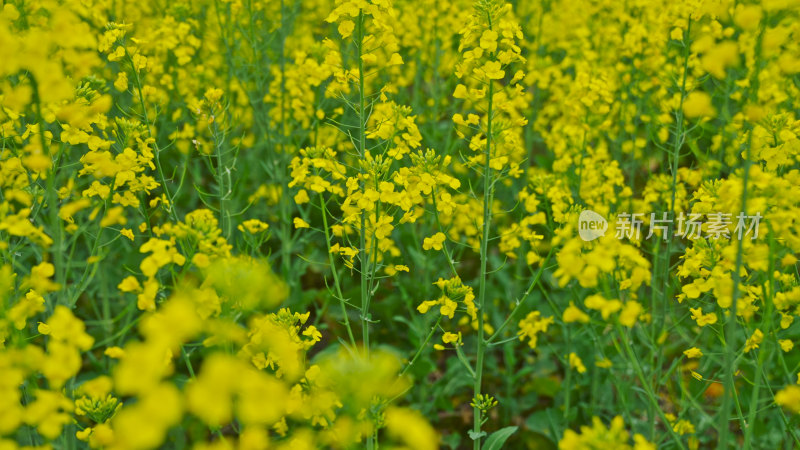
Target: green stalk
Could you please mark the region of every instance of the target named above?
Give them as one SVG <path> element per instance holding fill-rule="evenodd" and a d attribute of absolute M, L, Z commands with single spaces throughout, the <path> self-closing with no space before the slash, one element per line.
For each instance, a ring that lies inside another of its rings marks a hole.
<path fill-rule="evenodd" d="M 540 267 L 523 296 L 518 300 L 517 305 L 502 324 L 496 329 L 493 335 L 486 340 L 487 346 L 496 340 L 501 334 L 505 327 L 510 324 L 520 310 L 522 310 L 521 306 L 526 302 L 535 287 L 537 286 L 547 263 L 554 252 L 552 247 L 548 254 L 541 262 Z"/>
<path fill-rule="evenodd" d="M 473 409 L 474 419 L 473 423 L 474 449 L 480 450 L 481 444 L 480 436 L 482 423 L 482 414 L 477 399 L 481 392 L 482 376 L 486 343 L 484 336 L 483 316 L 485 306 L 488 251 L 488 245 L 491 222 L 491 209 L 493 197 L 493 184 L 491 178 L 491 169 L 490 165 L 492 134 L 493 94 L 494 88 L 490 79 L 488 92 L 487 127 L 486 135 L 487 139 L 485 151 L 484 174 L 483 219 L 483 233 L 480 250 L 481 263 L 479 285 L 479 292 L 477 308 L 478 312 L 478 320 L 477 355 L 473 390 L 475 402 Z"/>
<path fill-rule="evenodd" d="M 434 324 L 421 345 L 418 349 L 415 354 L 407 365 L 403 369 L 397 377 L 402 377 L 415 363 L 421 354 L 427 346 L 440 323 L 443 316 L 440 314 L 437 320 Z"/>
<path fill-rule="evenodd" d="M 219 127 L 216 120 L 214 120 L 212 133 L 215 147 L 215 156 L 217 160 L 216 180 L 218 189 L 219 203 L 219 211 L 223 235 L 226 239 L 230 238 L 231 223 L 228 202 L 228 198 L 232 185 L 230 181 L 230 171 L 224 158 L 225 154 L 223 149 L 224 141 L 224 134 L 220 139 Z M 228 177 L 227 184 L 225 179 L 226 175 Z"/>
<path fill-rule="evenodd" d="M 368 359 L 370 354 L 369 325 L 370 318 L 369 313 L 370 294 L 368 285 L 369 258 L 366 246 L 366 214 L 362 211 L 360 215 L 360 241 L 359 246 L 361 311 L 362 341 L 364 356 Z M 358 17 L 357 55 L 359 79 L 359 100 L 358 117 L 359 124 L 358 148 L 359 156 L 363 162 L 366 157 L 366 143 L 365 84 L 365 79 L 363 61 L 361 57 L 364 43 L 364 14 L 360 9 Z M 377 427 L 367 438 L 367 448 L 371 450 L 377 447 L 376 442 Z M 361 191 L 365 190 L 365 181 L 360 179 Z M 361 165 L 359 169 L 360 175 L 364 176 L 364 169 Z M 376 245 L 373 238 L 372 245 Z"/>
<path fill-rule="evenodd" d="M 564 410 L 563 414 L 565 426 L 569 427 L 569 413 L 571 401 L 572 375 L 572 367 L 569 356 L 568 354 L 565 363 L 565 372 L 566 370 L 564 386 L 565 384 L 564 393 Z M 572 349 L 571 340 L 571 335 L 569 327 L 564 327 L 565 340 L 567 349 Z"/>
<path fill-rule="evenodd" d="M 751 448 L 751 444 L 753 437 L 753 429 L 755 428 L 756 418 L 756 414 L 758 410 L 758 402 L 762 377 L 758 375 L 763 372 L 763 366 L 768 354 L 767 349 L 758 350 L 757 364 L 757 373 L 753 380 L 753 384 L 754 384 L 750 399 L 748 415 L 746 425 L 744 443 L 742 448 Z M 767 322 L 771 322 L 768 315 L 771 315 L 772 311 L 768 311 Z M 770 350 L 772 349 L 771 342 L 773 341 L 767 341 L 770 345 Z M 768 328 L 765 334 L 772 332 Z"/>
<path fill-rule="evenodd" d="M 280 50 L 279 59 L 281 79 L 280 84 L 280 135 L 278 143 L 279 147 L 279 151 L 276 159 L 281 162 L 280 172 L 284 180 L 282 184 L 283 189 L 288 183 L 286 167 L 289 159 L 286 150 L 285 142 L 286 138 L 286 69 L 285 65 L 286 55 L 285 45 L 286 41 L 285 4 L 285 0 L 280 0 Z M 284 278 L 294 284 L 294 277 L 290 277 L 291 272 L 291 247 L 287 244 L 291 242 L 291 223 L 289 199 L 288 195 L 282 195 L 280 199 L 281 228 L 280 232 L 282 237 L 281 254 L 281 262 Z"/>
<path fill-rule="evenodd" d="M 680 150 L 685 138 L 683 106 L 686 96 L 686 86 L 688 74 L 688 65 L 690 52 L 688 42 L 684 42 L 684 55 L 682 80 L 680 90 L 680 99 L 678 108 L 676 114 L 676 126 L 675 137 L 671 157 L 672 180 L 671 185 L 670 218 L 670 232 L 674 226 L 677 183 L 677 176 Z M 665 298 L 670 298 L 669 291 L 669 281 L 670 261 L 672 246 L 672 236 L 668 236 L 666 247 L 666 254 L 664 258 L 664 280 Z M 689 19 L 685 35 L 688 38 L 691 28 L 691 19 Z M 661 322 L 661 332 L 663 332 L 664 321 Z"/>
<path fill-rule="evenodd" d="M 679 103 L 676 113 L 676 125 L 672 151 L 670 155 L 672 176 L 669 211 L 669 221 L 668 234 L 666 241 L 666 249 L 664 254 L 660 255 L 660 242 L 656 244 L 655 255 L 656 261 L 662 263 L 663 291 L 663 297 L 666 301 L 661 301 L 661 315 L 655 315 L 657 301 L 656 296 L 655 281 L 651 297 L 651 310 L 656 321 L 651 328 L 650 338 L 652 347 L 658 349 L 657 340 L 665 331 L 668 300 L 672 298 L 672 293 L 670 279 L 670 266 L 676 209 L 677 177 L 680 155 L 680 150 L 685 140 L 686 131 L 684 123 L 683 105 L 687 95 L 686 90 L 690 49 L 688 40 L 690 35 L 691 25 L 691 18 L 689 18 L 684 37 L 682 74 Z M 650 352 L 650 363 L 652 367 L 661 367 L 663 352 Z M 655 414 L 651 407 L 649 412 L 650 422 L 650 435 L 651 441 L 655 436 Z M 653 277 L 657 276 L 658 271 L 654 270 Z"/>
<path fill-rule="evenodd" d="M 435 186 L 432 190 L 431 198 L 432 202 L 434 215 L 435 219 L 439 232 L 446 234 L 439 217 L 438 209 L 436 199 L 436 191 Z M 454 262 L 445 242 L 443 242 L 442 247 L 444 253 L 447 259 L 450 268 L 453 274 L 453 276 L 458 277 L 458 273 L 455 267 Z"/>
<path fill-rule="evenodd" d="M 339 299 L 344 322 L 347 330 L 351 346 L 354 348 L 356 347 L 356 342 L 350 325 L 345 302 L 335 264 L 335 261 L 333 255 L 330 250 L 331 246 L 331 239 L 328 225 L 327 216 L 328 215 L 326 205 L 321 194 L 320 195 L 320 206 L 323 219 L 323 225 L 326 241 L 326 247 L 329 259 L 329 262 L 337 295 Z"/>
<path fill-rule="evenodd" d="M 178 223 L 179 219 L 175 210 L 173 197 L 171 196 L 160 160 L 160 154 L 161 150 L 155 141 L 155 137 L 151 129 L 145 102 L 143 97 L 142 84 L 138 71 L 133 62 L 132 57 L 125 48 L 126 55 L 131 67 L 140 105 L 142 109 L 142 115 L 147 129 L 148 137 L 154 138 L 153 147 L 154 145 L 154 161 L 156 166 L 160 184 L 169 203 L 167 210 L 173 222 Z"/>
<path fill-rule="evenodd" d="M 680 438 L 671 426 L 660 406 L 658 398 L 656 396 L 645 375 L 637 357 L 634 352 L 621 326 L 618 322 L 616 328 L 626 354 L 628 358 L 633 366 L 639 380 L 651 405 L 657 412 L 660 418 L 669 432 L 671 437 L 677 446 L 682 449 L 685 448 Z"/>
<path fill-rule="evenodd" d="M 360 216 L 360 249 L 359 247 L 360 270 L 362 341 L 363 349 L 365 356 L 369 357 L 369 294 L 367 281 L 367 277 L 369 262 L 366 249 L 366 221 L 365 214 L 362 212 Z M 364 20 L 363 11 L 359 11 L 358 22 L 358 32 L 357 53 L 359 77 L 359 108 L 358 112 L 359 128 L 359 157 L 364 161 L 366 154 L 365 129 L 366 125 L 365 108 L 365 95 L 364 72 L 363 62 L 361 57 L 362 55 L 364 36 Z M 362 192 L 364 189 L 364 181 L 361 180 Z M 360 168 L 360 174 L 363 175 L 363 168 Z M 372 440 L 368 440 L 369 446 Z"/>
<path fill-rule="evenodd" d="M 60 158 L 60 154 L 56 161 L 51 161 L 51 167 L 47 174 L 46 187 L 46 201 L 48 208 L 49 218 L 53 242 L 55 275 L 56 281 L 59 285 L 63 286 L 66 279 L 66 270 L 64 258 L 63 231 L 58 214 L 58 195 L 55 183 L 55 175 Z M 41 100 L 38 82 L 32 76 L 31 81 L 35 102 L 37 118 L 40 127 L 39 132 L 41 151 L 50 158 L 49 151 L 45 136 L 45 121 L 42 112 Z M 53 307 L 48 303 L 48 312 Z"/>
<path fill-rule="evenodd" d="M 729 420 L 731 401 L 735 399 L 738 404 L 738 397 L 735 389 L 734 375 L 737 371 L 737 359 L 734 354 L 736 350 L 737 312 L 737 303 L 739 296 L 739 284 L 741 280 L 740 272 L 743 262 L 743 240 L 739 239 L 737 245 L 737 251 L 734 271 L 732 275 L 733 287 L 732 297 L 730 310 L 724 326 L 725 352 L 724 357 L 726 371 L 724 382 L 725 387 L 722 404 L 719 414 L 719 436 L 718 449 L 728 449 Z M 759 33 L 755 47 L 755 59 L 749 94 L 751 98 L 757 95 L 758 89 L 758 75 L 760 71 L 762 42 L 767 21 L 766 16 L 762 20 Z M 748 135 L 745 159 L 743 163 L 742 192 L 740 201 L 742 213 L 746 212 L 747 195 L 752 148 L 752 130 Z"/>

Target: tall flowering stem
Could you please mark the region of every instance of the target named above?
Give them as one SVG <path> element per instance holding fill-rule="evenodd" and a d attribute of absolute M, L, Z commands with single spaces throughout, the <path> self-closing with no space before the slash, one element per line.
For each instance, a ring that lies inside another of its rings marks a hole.
<path fill-rule="evenodd" d="M 494 401 L 482 392 L 482 382 L 484 359 L 487 346 L 485 319 L 487 298 L 489 247 L 496 180 L 506 176 L 518 176 L 519 168 L 514 158 L 519 146 L 515 128 L 525 125 L 526 119 L 510 115 L 510 100 L 522 95 L 522 87 L 517 84 L 524 76 L 522 71 L 510 72 L 514 63 L 525 62 L 515 41 L 522 38 L 522 33 L 511 14 L 511 6 L 495 0 L 482 0 L 477 3 L 469 25 L 463 32 L 460 48 L 463 52 L 461 61 L 456 68 L 456 74 L 464 84 L 458 84 L 453 95 L 456 99 L 463 99 L 466 106 L 484 115 L 468 114 L 466 120 L 460 113 L 452 117 L 461 138 L 470 132 L 469 147 L 476 153 L 465 162 L 481 174 L 483 180 L 481 236 L 480 245 L 480 270 L 478 282 L 476 359 L 473 383 L 473 428 L 470 434 L 476 450 L 481 447 L 482 428 L 488 408 L 493 407 Z"/>

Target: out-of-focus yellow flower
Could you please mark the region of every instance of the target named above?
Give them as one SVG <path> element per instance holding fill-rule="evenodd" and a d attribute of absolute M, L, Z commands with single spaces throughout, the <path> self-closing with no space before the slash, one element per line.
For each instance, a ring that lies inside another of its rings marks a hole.
<path fill-rule="evenodd" d="M 576 370 L 577 372 L 582 374 L 586 372 L 587 370 L 583 363 L 581 359 L 575 352 L 571 352 L 568 357 L 570 367 Z"/>
<path fill-rule="evenodd" d="M 684 101 L 683 107 L 683 111 L 687 118 L 711 117 L 716 115 L 716 110 L 712 104 L 711 96 L 705 92 L 695 91 L 688 95 Z"/>
<path fill-rule="evenodd" d="M 703 352 L 698 348 L 697 347 L 693 347 L 691 348 L 686 350 L 682 353 L 688 358 L 699 358 L 703 356 Z"/>
<path fill-rule="evenodd" d="M 796 385 L 788 385 L 775 394 L 775 403 L 796 414 L 800 414 L 800 386 Z"/>
<path fill-rule="evenodd" d="M 309 228 L 310 228 L 310 225 L 305 221 L 302 218 L 296 217 L 293 220 L 294 226 L 296 229 Z"/>
<path fill-rule="evenodd" d="M 759 347 L 760 344 L 763 340 L 764 334 L 760 329 L 756 329 L 752 334 L 746 341 L 744 351 L 748 352 Z"/>
<path fill-rule="evenodd" d="M 253 234 L 259 233 L 265 231 L 269 228 L 269 224 L 268 224 L 257 219 L 251 219 L 245 221 L 237 227 L 239 231 L 246 232 Z"/>

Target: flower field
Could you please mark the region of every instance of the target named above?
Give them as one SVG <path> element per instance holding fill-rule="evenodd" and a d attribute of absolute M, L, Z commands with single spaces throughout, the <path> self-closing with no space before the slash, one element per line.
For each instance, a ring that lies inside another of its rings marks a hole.
<path fill-rule="evenodd" d="M 800 0 L 569 0 L 2 0 L 0 11 L 0 449 L 440 449 L 787 449 L 800 447 L 800 246 Z"/>

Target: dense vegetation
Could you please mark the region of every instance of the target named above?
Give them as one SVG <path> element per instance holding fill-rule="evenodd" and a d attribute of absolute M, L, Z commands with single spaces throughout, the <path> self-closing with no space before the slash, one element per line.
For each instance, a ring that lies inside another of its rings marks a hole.
<path fill-rule="evenodd" d="M 800 350 L 793 348 L 800 335 L 800 276 L 796 259 L 800 248 L 800 3 L 796 1 L 534 0 L 173 0 L 4 0 L 0 14 L 0 448 L 412 448 L 792 448 L 800 445 Z"/>

